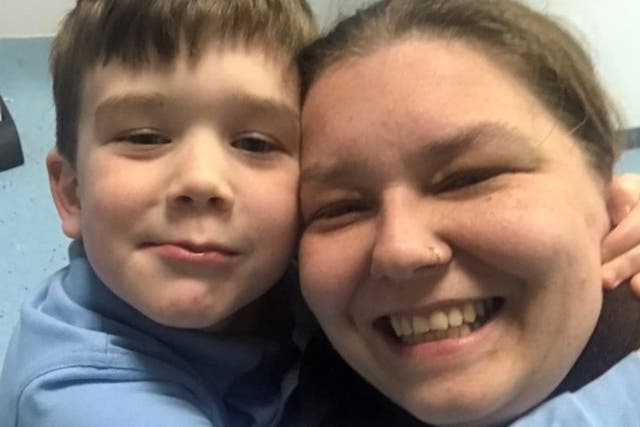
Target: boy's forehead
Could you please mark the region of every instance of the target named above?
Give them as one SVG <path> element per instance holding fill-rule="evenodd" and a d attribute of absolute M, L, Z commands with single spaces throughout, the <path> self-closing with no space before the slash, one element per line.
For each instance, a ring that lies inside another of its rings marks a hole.
<path fill-rule="evenodd" d="M 299 90 L 296 73 L 291 61 L 279 56 L 269 58 L 264 50 L 258 48 L 232 47 L 221 48 L 218 44 L 213 46 L 194 60 L 183 56 L 168 64 L 158 61 L 132 66 L 113 61 L 96 66 L 89 70 L 84 78 L 81 115 L 110 113 L 116 109 L 146 108 L 180 104 L 214 106 L 223 101 L 239 106 L 243 105 L 252 111 L 287 116 L 292 120 L 299 121 Z"/>

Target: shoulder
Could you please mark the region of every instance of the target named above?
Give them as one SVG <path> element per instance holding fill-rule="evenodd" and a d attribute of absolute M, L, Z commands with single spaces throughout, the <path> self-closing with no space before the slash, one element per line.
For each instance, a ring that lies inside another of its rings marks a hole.
<path fill-rule="evenodd" d="M 206 400 L 197 379 L 160 359 L 156 359 L 140 353 L 113 353 L 79 349 L 74 352 L 63 354 L 31 367 L 28 371 L 18 364 L 10 363 L 5 366 L 0 382 L 3 392 L 0 398 L 0 425 L 39 426 L 48 425 L 81 426 L 147 425 L 198 425 L 199 419 L 206 420 L 216 408 L 204 404 Z"/>
<path fill-rule="evenodd" d="M 203 407 L 187 389 L 171 381 L 163 381 L 133 374 L 126 382 L 121 374 L 115 381 L 107 381 L 105 374 L 93 375 L 86 369 L 75 367 L 46 374 L 31 382 L 22 392 L 16 403 L 15 426 L 35 426 L 96 427 L 122 425 L 142 425 L 165 426 L 187 425 L 192 426 L 210 426 L 211 422 Z"/>
<path fill-rule="evenodd" d="M 199 425 L 195 421 L 203 412 L 197 409 L 201 404 L 203 394 L 196 378 L 181 367 L 175 355 L 155 339 L 134 326 L 117 323 L 74 299 L 66 291 L 68 285 L 90 288 L 94 283 L 79 281 L 68 282 L 68 268 L 53 275 L 23 306 L 20 319 L 9 344 L 0 380 L 0 425 L 68 425 L 128 425 L 139 416 L 147 417 L 134 425 L 171 425 L 159 423 L 186 414 L 195 419 L 189 425 Z M 87 419 L 94 418 L 101 413 L 110 423 L 87 423 Z M 125 417 L 126 423 L 116 422 L 118 417 Z M 154 418 L 162 415 L 158 422 Z"/>
<path fill-rule="evenodd" d="M 570 425 L 593 426 L 640 426 L 640 356 L 634 353 L 623 359 L 598 378 L 572 393 L 564 393 L 546 402 L 514 423 L 516 427 L 537 426 L 559 426 Z"/>
<path fill-rule="evenodd" d="M 98 328 L 94 328 L 90 325 L 100 325 L 100 319 L 98 315 L 72 300 L 65 292 L 63 284 L 69 272 L 68 267 L 50 276 L 40 288 L 24 302 L 20 312 L 20 318 L 12 334 L 7 350 L 2 377 L 3 384 L 8 379 L 16 381 L 28 381 L 44 372 L 53 371 L 61 367 L 72 366 L 77 363 L 87 364 L 88 360 L 99 362 L 100 354 L 106 352 L 109 336 Z M 90 286 L 86 283 L 72 283 L 78 286 Z"/>

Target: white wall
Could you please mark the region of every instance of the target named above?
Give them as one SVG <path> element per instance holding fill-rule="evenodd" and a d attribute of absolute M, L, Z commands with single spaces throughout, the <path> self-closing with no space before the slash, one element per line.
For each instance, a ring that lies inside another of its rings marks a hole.
<path fill-rule="evenodd" d="M 0 38 L 27 37 L 50 36 L 56 31 L 57 25 L 64 14 L 67 11 L 75 4 L 75 0 L 0 0 Z"/>
<path fill-rule="evenodd" d="M 560 17 L 576 31 L 587 44 L 594 57 L 598 69 L 607 87 L 618 102 L 629 126 L 640 126 L 640 65 L 640 52 L 636 44 L 640 37 L 640 0 L 618 0 L 611 2 L 600 0 L 522 0 L 534 7 L 547 11 Z M 0 0 L 0 37 L 22 37 L 50 35 L 55 31 L 57 24 L 65 12 L 74 4 L 76 0 Z M 348 14 L 360 5 L 373 0 L 309 0 L 316 13 L 321 24 L 325 27 L 334 21 L 339 14 Z"/>
<path fill-rule="evenodd" d="M 640 126 L 640 51 L 637 44 L 640 39 L 640 0 L 619 0 L 613 1 L 591 0 L 523 0 L 528 4 L 558 17 L 578 34 L 591 53 L 601 78 L 624 114 L 629 127 Z"/>
<path fill-rule="evenodd" d="M 72 8 L 77 0 L 0 0 L 0 38 L 13 38 L 49 36 L 55 32 L 58 24 L 65 12 Z M 333 22 L 340 13 L 347 14 L 352 12 L 359 6 L 367 2 L 367 0 L 308 0 L 322 25 L 326 26 Z"/>
<path fill-rule="evenodd" d="M 359 8 L 374 2 L 374 0 L 307 0 L 315 12 L 317 20 L 323 28 L 329 28 L 340 17 L 348 16 L 354 12 Z"/>

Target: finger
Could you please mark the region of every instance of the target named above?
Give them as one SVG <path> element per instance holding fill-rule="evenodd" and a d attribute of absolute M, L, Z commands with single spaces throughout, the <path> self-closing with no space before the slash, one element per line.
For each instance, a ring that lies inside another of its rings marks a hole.
<path fill-rule="evenodd" d="M 635 274 L 640 271 L 640 246 L 639 246 L 617 257 L 611 261 L 607 262 L 602 268 L 602 277 L 603 287 L 606 289 L 612 289 L 625 280 L 633 276 L 632 285 L 639 288 L 637 293 L 640 295 L 640 274 Z"/>
<path fill-rule="evenodd" d="M 631 279 L 630 283 L 632 291 L 633 291 L 637 298 L 640 298 L 640 273 L 638 273 Z"/>
<path fill-rule="evenodd" d="M 631 211 L 605 238 L 602 243 L 602 258 L 603 262 L 607 262 L 618 256 L 623 254 L 636 246 L 640 246 L 640 205 L 636 205 Z"/>
<path fill-rule="evenodd" d="M 618 196 L 613 197 L 608 200 L 607 207 L 610 217 L 612 225 L 615 226 L 619 224 L 631 211 L 634 205 L 633 196 L 627 193 L 619 193 Z"/>
<path fill-rule="evenodd" d="M 633 207 L 637 205 L 640 200 L 640 175 L 634 174 L 624 174 L 614 179 L 611 183 L 609 189 L 609 195 L 607 203 L 609 213 L 613 224 L 617 225 L 630 213 Z"/>

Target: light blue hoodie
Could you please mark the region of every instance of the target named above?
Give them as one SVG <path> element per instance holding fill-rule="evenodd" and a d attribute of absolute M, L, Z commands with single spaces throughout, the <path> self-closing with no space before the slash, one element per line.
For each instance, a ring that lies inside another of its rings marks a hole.
<path fill-rule="evenodd" d="M 45 285 L 23 305 L 20 321 L 12 336 L 0 380 L 0 427 L 39 427 L 190 426 L 272 426 L 279 422 L 286 402 L 296 384 L 298 356 L 280 343 L 251 337 L 230 337 L 197 331 L 165 327 L 152 321 L 114 295 L 95 275 L 79 242 L 73 242 L 69 250 L 70 264 L 47 279 Z"/>

